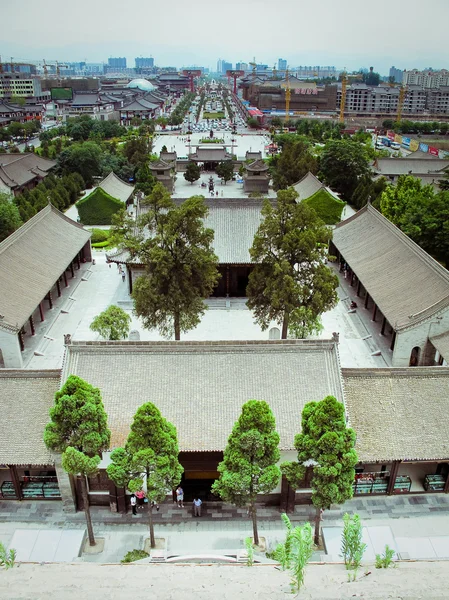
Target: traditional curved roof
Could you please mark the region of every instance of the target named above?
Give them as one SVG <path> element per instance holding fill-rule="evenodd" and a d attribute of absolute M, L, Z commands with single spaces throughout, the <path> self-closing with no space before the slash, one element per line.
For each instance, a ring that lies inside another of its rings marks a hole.
<path fill-rule="evenodd" d="M 292 186 L 299 195 L 299 199 L 300 201 L 308 198 L 325 186 L 317 177 L 310 172 L 308 172 L 301 180 Z"/>
<path fill-rule="evenodd" d="M 22 186 L 37 178 L 40 179 L 44 178 L 52 168 L 56 166 L 56 162 L 45 159 L 33 153 L 17 154 L 0 154 L 0 179 L 6 185 L 12 189 Z"/>
<path fill-rule="evenodd" d="M 130 198 L 134 191 L 135 186 L 128 184 L 123 181 L 118 177 L 111 171 L 109 174 L 98 186 L 111 196 L 123 202 L 125 202 Z"/>
<path fill-rule="evenodd" d="M 449 421 L 443 417 L 449 411 L 449 367 L 413 367 L 400 369 L 396 368 L 367 370 L 367 369 L 342 369 L 347 411 L 350 426 L 355 429 L 357 435 L 356 449 L 360 462 L 379 462 L 386 463 L 396 460 L 436 461 L 449 459 Z"/>
<path fill-rule="evenodd" d="M 336 226 L 333 236 L 333 242 L 390 324 L 397 331 L 413 326 L 444 308 L 449 306 L 449 272 L 379 212 L 368 204 L 354 215 Z"/>
<path fill-rule="evenodd" d="M 81 226 L 70 219 L 49 204 L 16 231 L 0 243 L 0 328 L 17 333 L 28 318 L 89 239 L 91 234 Z"/>
<path fill-rule="evenodd" d="M 343 401 L 342 385 L 336 343 L 331 340 L 294 340 L 268 341 L 199 342 L 73 342 L 67 348 L 64 362 L 63 381 L 71 374 L 78 375 L 100 389 L 112 434 L 111 449 L 123 445 L 136 410 L 144 402 L 153 402 L 167 419 L 177 427 L 180 451 L 223 451 L 234 423 L 240 415 L 242 406 L 248 399 L 266 400 L 275 414 L 281 449 L 294 449 L 294 437 L 301 427 L 301 413 L 305 403 L 332 395 Z"/>
<path fill-rule="evenodd" d="M 246 170 L 250 172 L 267 172 L 269 169 L 268 165 L 261 159 L 258 159 L 253 162 L 247 165 L 246 166 Z"/>
<path fill-rule="evenodd" d="M 0 422 L 0 463 L 16 465 L 46 465 L 55 463 L 52 454 L 46 447 L 43 440 L 44 429 L 49 420 L 49 409 L 54 405 L 54 396 L 60 386 L 60 370 L 37 371 L 27 370 L 0 369 L 0 390 L 2 418 Z"/>

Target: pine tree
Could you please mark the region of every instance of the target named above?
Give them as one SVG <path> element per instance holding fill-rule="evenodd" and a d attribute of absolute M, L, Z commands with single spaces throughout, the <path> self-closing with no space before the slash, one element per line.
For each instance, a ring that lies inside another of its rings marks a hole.
<path fill-rule="evenodd" d="M 353 429 L 347 427 L 345 418 L 344 405 L 332 396 L 328 396 L 319 402 L 310 402 L 305 405 L 302 414 L 302 432 L 296 435 L 294 444 L 298 454 L 298 462 L 286 462 L 281 465 L 281 470 L 293 487 L 297 488 L 305 476 L 307 469 L 312 468 L 311 486 L 312 490 L 312 502 L 316 509 L 314 542 L 319 545 L 321 514 L 323 510 L 330 508 L 332 504 L 341 504 L 352 497 L 355 474 L 354 468 L 358 461 L 357 455 L 354 448 L 356 435 Z"/>
<path fill-rule="evenodd" d="M 200 178 L 200 170 L 199 166 L 195 163 L 191 162 L 187 164 L 186 170 L 184 174 L 184 178 L 192 184 Z"/>
<path fill-rule="evenodd" d="M 277 206 L 273 207 L 270 201 L 265 200 L 262 211 L 263 220 L 256 233 L 250 254 L 255 266 L 249 277 L 249 284 L 247 288 L 248 299 L 247 306 L 253 311 L 257 322 L 265 331 L 273 320 L 282 325 L 282 339 L 286 339 L 289 325 L 294 329 L 295 325 L 307 330 L 309 320 L 311 326 L 322 313 L 334 307 L 338 300 L 336 290 L 338 286 L 338 279 L 326 265 L 327 254 L 331 231 L 317 216 L 314 210 L 305 203 L 296 203 L 298 195 L 293 188 L 277 192 Z"/>
<path fill-rule="evenodd" d="M 275 428 L 275 419 L 269 406 L 265 401 L 250 400 L 243 405 L 241 415 L 234 426 L 226 447 L 223 460 L 217 467 L 221 477 L 212 485 L 212 491 L 220 496 L 224 501 L 233 503 L 237 506 L 248 506 L 252 518 L 254 543 L 259 546 L 259 539 L 257 525 L 257 518 L 256 499 L 258 494 L 268 494 L 275 488 L 279 481 L 281 473 L 276 464 L 281 456 L 278 447 L 280 438 Z"/>
<path fill-rule="evenodd" d="M 50 423 L 46 426 L 44 434 L 44 442 L 49 449 L 62 453 L 62 466 L 69 473 L 73 475 L 80 475 L 82 494 L 90 545 L 95 545 L 95 541 L 90 512 L 86 481 L 86 477 L 95 474 L 101 459 L 101 452 L 109 449 L 110 441 L 110 432 L 107 426 L 107 417 L 99 390 L 80 378 L 72 375 L 55 395 L 55 405 L 50 410 Z"/>
<path fill-rule="evenodd" d="M 153 403 L 146 403 L 137 409 L 125 447 L 114 450 L 111 455 L 111 463 L 107 469 L 108 476 L 118 487 L 127 487 L 132 493 L 141 490 L 145 485 L 148 502 L 150 538 L 151 547 L 155 548 L 155 541 L 153 519 L 153 503 L 157 504 L 164 501 L 168 492 L 176 488 L 180 482 L 183 470 L 178 460 L 178 445 L 176 428 L 162 416 L 158 408 Z"/>

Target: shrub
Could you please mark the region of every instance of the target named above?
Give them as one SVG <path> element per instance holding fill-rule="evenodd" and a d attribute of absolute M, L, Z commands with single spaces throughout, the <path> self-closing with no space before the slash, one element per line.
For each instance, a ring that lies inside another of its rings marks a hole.
<path fill-rule="evenodd" d="M 91 230 L 92 234 L 91 237 L 91 241 L 92 245 L 100 242 L 104 242 L 108 240 L 110 234 L 110 230 L 106 230 L 98 229 L 95 228 Z"/>
<path fill-rule="evenodd" d="M 254 562 L 254 554 L 253 541 L 251 537 L 246 537 L 245 540 L 245 546 L 247 553 L 247 566 L 252 566 Z"/>
<path fill-rule="evenodd" d="M 309 205 L 326 224 L 331 225 L 340 222 L 342 213 L 345 203 L 331 195 L 326 189 L 322 188 L 310 197 L 302 201 Z"/>
<path fill-rule="evenodd" d="M 387 568 L 393 564 L 393 558 L 396 553 L 395 550 L 391 549 L 387 544 L 386 546 L 383 555 L 379 554 L 376 554 L 375 561 L 375 567 L 379 569 L 380 568 Z"/>
<path fill-rule="evenodd" d="M 81 222 L 85 225 L 111 225 L 111 216 L 120 210 L 125 208 L 125 204 L 119 200 L 114 198 L 108 194 L 101 188 L 97 187 L 92 193 L 78 201 L 76 204 Z"/>
<path fill-rule="evenodd" d="M 15 549 L 11 549 L 7 551 L 4 545 L 0 542 L 0 565 L 8 569 L 14 566 L 17 553 Z"/>
<path fill-rule="evenodd" d="M 142 550 L 138 549 L 134 549 L 134 550 L 128 552 L 125 556 L 121 561 L 122 564 L 129 563 L 143 559 L 149 557 L 148 553 Z"/>

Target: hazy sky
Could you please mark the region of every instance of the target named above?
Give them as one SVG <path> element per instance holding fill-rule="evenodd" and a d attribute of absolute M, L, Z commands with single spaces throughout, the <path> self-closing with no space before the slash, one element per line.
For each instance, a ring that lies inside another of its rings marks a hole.
<path fill-rule="evenodd" d="M 38 0 L 22 0 L 15 2 L 0 0 L 0 54 L 3 60 L 44 59 L 48 60 L 101 62 L 112 56 L 127 56 L 129 66 L 134 66 L 134 56 L 153 56 L 158 66 L 202 65 L 215 69 L 219 57 L 231 62 L 255 60 L 272 66 L 279 57 L 286 58 L 291 67 L 302 65 L 330 65 L 351 70 L 371 66 L 382 74 L 387 74 L 391 65 L 401 68 L 449 68 L 447 35 L 449 20 L 449 0 L 320 0 L 288 0 L 281 2 L 262 0 L 226 0 L 218 2 L 202 0 L 139 1 L 135 0 Z"/>

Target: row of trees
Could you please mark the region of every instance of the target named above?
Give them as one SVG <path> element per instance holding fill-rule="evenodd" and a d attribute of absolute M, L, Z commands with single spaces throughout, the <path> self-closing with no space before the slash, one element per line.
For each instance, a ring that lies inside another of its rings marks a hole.
<path fill-rule="evenodd" d="M 17 122 L 12 122 L 9 126 L 0 128 L 0 142 L 9 142 L 16 138 L 28 139 L 34 136 L 41 129 L 41 125 L 40 121 L 36 120 L 31 120 L 23 123 Z"/>
<path fill-rule="evenodd" d="M 136 223 L 123 211 L 113 218 L 113 240 L 121 249 L 125 249 L 145 267 L 145 276 L 138 278 L 133 287 L 134 310 L 148 329 L 156 328 L 165 338 L 174 335 L 178 341 L 181 334 L 197 326 L 206 308 L 204 301 L 212 292 L 220 277 L 218 270 L 218 259 L 212 248 L 214 232 L 203 225 L 208 210 L 202 196 L 193 196 L 179 206 L 175 205 L 164 185 L 156 184 L 152 192 L 142 203 L 146 210 Z M 253 310 L 256 321 L 265 331 L 273 320 L 282 325 L 282 337 L 286 339 L 288 331 L 296 336 L 305 337 L 318 329 L 320 314 L 336 305 L 338 280 L 326 264 L 327 253 L 331 232 L 308 205 L 296 202 L 298 194 L 291 189 L 278 191 L 276 208 L 267 200 L 263 203 L 263 221 L 257 232 L 250 252 L 254 265 L 247 290 L 249 308 Z"/>
<path fill-rule="evenodd" d="M 196 97 L 196 94 L 192 92 L 186 92 L 182 98 L 177 104 L 175 108 L 170 115 L 168 122 L 168 124 L 173 125 L 178 125 L 182 124 L 183 120 L 189 109 Z"/>
<path fill-rule="evenodd" d="M 309 474 L 313 503 L 316 508 L 315 544 L 319 542 L 321 512 L 335 503 L 342 503 L 351 497 L 357 459 L 355 449 L 355 432 L 346 426 L 343 404 L 331 395 L 320 402 L 310 402 L 303 408 L 301 430 L 294 440 L 298 460 L 277 465 L 280 459 L 279 443 L 280 439 L 271 409 L 265 401 L 250 400 L 243 405 L 241 415 L 233 427 L 222 461 L 218 466 L 219 478 L 212 486 L 212 491 L 226 501 L 241 507 L 248 507 L 253 523 L 254 544 L 259 545 L 256 502 L 258 494 L 269 494 L 278 484 L 282 472 L 296 489 Z M 55 397 L 55 404 L 50 410 L 50 421 L 45 430 L 44 441 L 50 450 L 62 453 L 62 466 L 67 473 L 80 477 L 82 494 L 90 544 L 96 545 L 90 514 L 86 478 L 97 473 L 102 453 L 110 447 L 111 434 L 107 424 L 107 417 L 99 390 L 77 376 L 70 376 Z M 179 452 L 176 427 L 164 418 L 154 404 L 148 402 L 139 407 L 135 415 L 124 447 L 116 448 L 111 455 L 111 463 L 107 469 L 108 476 L 117 486 L 135 492 L 145 487 L 148 500 L 150 537 L 151 547 L 156 547 L 152 513 L 153 505 L 164 501 L 168 492 L 176 488 L 181 480 L 183 469 L 178 459 Z"/>
<path fill-rule="evenodd" d="M 341 131 L 345 128 L 345 124 L 329 120 L 323 121 L 312 119 L 299 119 L 296 121 L 291 121 L 285 122 L 279 117 L 273 117 L 270 123 L 274 128 L 288 127 L 288 128 L 292 127 L 296 129 L 297 134 L 306 136 L 310 139 L 317 142 L 326 141 L 330 139 L 341 139 L 342 135 Z M 279 141 L 284 134 L 281 134 L 275 137 L 275 141 Z"/>
<path fill-rule="evenodd" d="M 437 134 L 446 135 L 449 129 L 449 123 L 435 121 L 431 122 L 427 121 L 413 121 L 407 120 L 395 121 L 391 119 L 385 119 L 382 124 L 385 129 L 393 130 L 398 133 Z"/>

